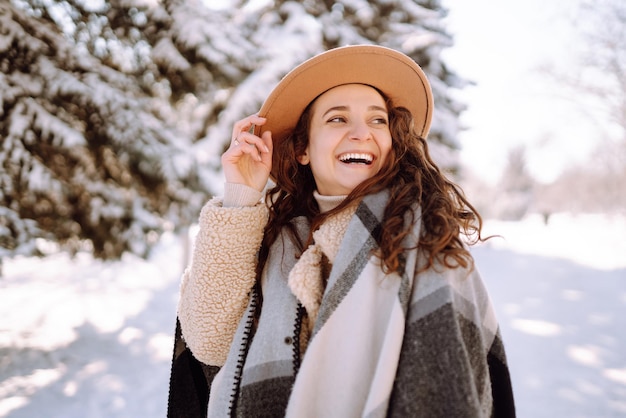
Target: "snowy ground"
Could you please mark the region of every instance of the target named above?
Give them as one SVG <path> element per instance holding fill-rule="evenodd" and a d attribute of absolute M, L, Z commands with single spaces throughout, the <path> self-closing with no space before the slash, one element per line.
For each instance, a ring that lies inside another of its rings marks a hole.
<path fill-rule="evenodd" d="M 24 258 L 5 261 L 0 286 L 0 417 L 165 417 L 168 381 L 179 277 L 184 258 L 181 241 L 166 235 L 148 262 L 130 256 L 116 263 L 98 262 L 81 253 L 74 261 L 61 254 L 41 259 Z M 537 217 L 519 223 L 487 222 L 486 233 L 503 235 L 474 249 L 474 253 L 497 310 L 509 358 L 519 417 L 626 417 L 626 230 L 626 218 L 560 215 L 552 218 L 548 227 Z"/>

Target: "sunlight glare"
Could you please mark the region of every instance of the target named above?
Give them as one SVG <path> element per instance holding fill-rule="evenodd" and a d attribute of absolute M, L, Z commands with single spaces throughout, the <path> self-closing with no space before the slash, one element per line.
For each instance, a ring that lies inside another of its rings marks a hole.
<path fill-rule="evenodd" d="M 622 368 L 624 369 L 605 369 L 602 374 L 608 379 L 620 384 L 625 385 L 626 385 L 626 368 Z"/>
<path fill-rule="evenodd" d="M 541 320 L 519 319 L 514 319 L 511 324 L 512 328 L 525 333 L 538 336 L 547 337 L 557 336 L 557 335 L 561 334 L 561 326 L 555 323 L 550 322 Z"/>
<path fill-rule="evenodd" d="M 597 347 L 593 346 L 578 346 L 572 345 L 567 348 L 567 356 L 574 361 L 585 366 L 596 367 L 600 366 L 602 362 L 601 362 Z"/>

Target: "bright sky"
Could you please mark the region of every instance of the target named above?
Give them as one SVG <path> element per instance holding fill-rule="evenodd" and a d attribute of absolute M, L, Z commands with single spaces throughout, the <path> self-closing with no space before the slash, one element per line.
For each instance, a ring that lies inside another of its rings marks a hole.
<path fill-rule="evenodd" d="M 571 50 L 574 45 L 571 24 L 577 1 L 565 0 L 504 0 L 496 2 L 488 0 L 443 0 L 443 4 L 449 11 L 446 27 L 454 37 L 455 45 L 443 54 L 446 61 L 458 75 L 477 83 L 459 92 L 458 97 L 470 107 L 462 116 L 462 121 L 468 129 L 461 134 L 462 160 L 484 179 L 495 182 L 503 168 L 509 148 L 521 144 L 527 145 L 527 162 L 530 173 L 539 180 L 550 181 L 568 164 L 585 159 L 594 142 L 593 127 L 581 110 L 563 97 L 562 88 L 537 70 L 542 66 L 555 65 L 560 68 L 567 68 L 568 62 L 573 62 Z"/>

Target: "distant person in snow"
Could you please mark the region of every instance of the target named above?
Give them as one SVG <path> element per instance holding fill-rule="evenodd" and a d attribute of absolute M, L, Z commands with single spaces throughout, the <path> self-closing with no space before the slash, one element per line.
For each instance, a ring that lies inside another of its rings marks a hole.
<path fill-rule="evenodd" d="M 231 145 L 222 157 L 225 185 L 224 197 L 210 199 L 201 212 L 193 257 L 182 278 L 168 409 L 169 417 L 430 417 L 510 417 L 515 415 L 510 377 L 497 322 L 486 291 L 463 237 L 481 241 L 481 218 L 456 185 L 447 179 L 429 156 L 426 138 L 434 111 L 430 84 L 420 67 L 406 55 L 382 46 L 363 45 L 334 48 L 297 66 L 275 87 L 258 113 L 234 123 Z"/>

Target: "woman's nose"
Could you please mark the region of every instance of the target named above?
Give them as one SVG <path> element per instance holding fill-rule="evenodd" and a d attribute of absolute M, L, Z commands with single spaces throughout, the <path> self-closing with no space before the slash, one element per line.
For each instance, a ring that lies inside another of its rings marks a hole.
<path fill-rule="evenodd" d="M 355 122 L 351 128 L 350 135 L 350 139 L 359 140 L 365 140 L 371 138 L 371 132 L 368 126 L 365 122 Z"/>

